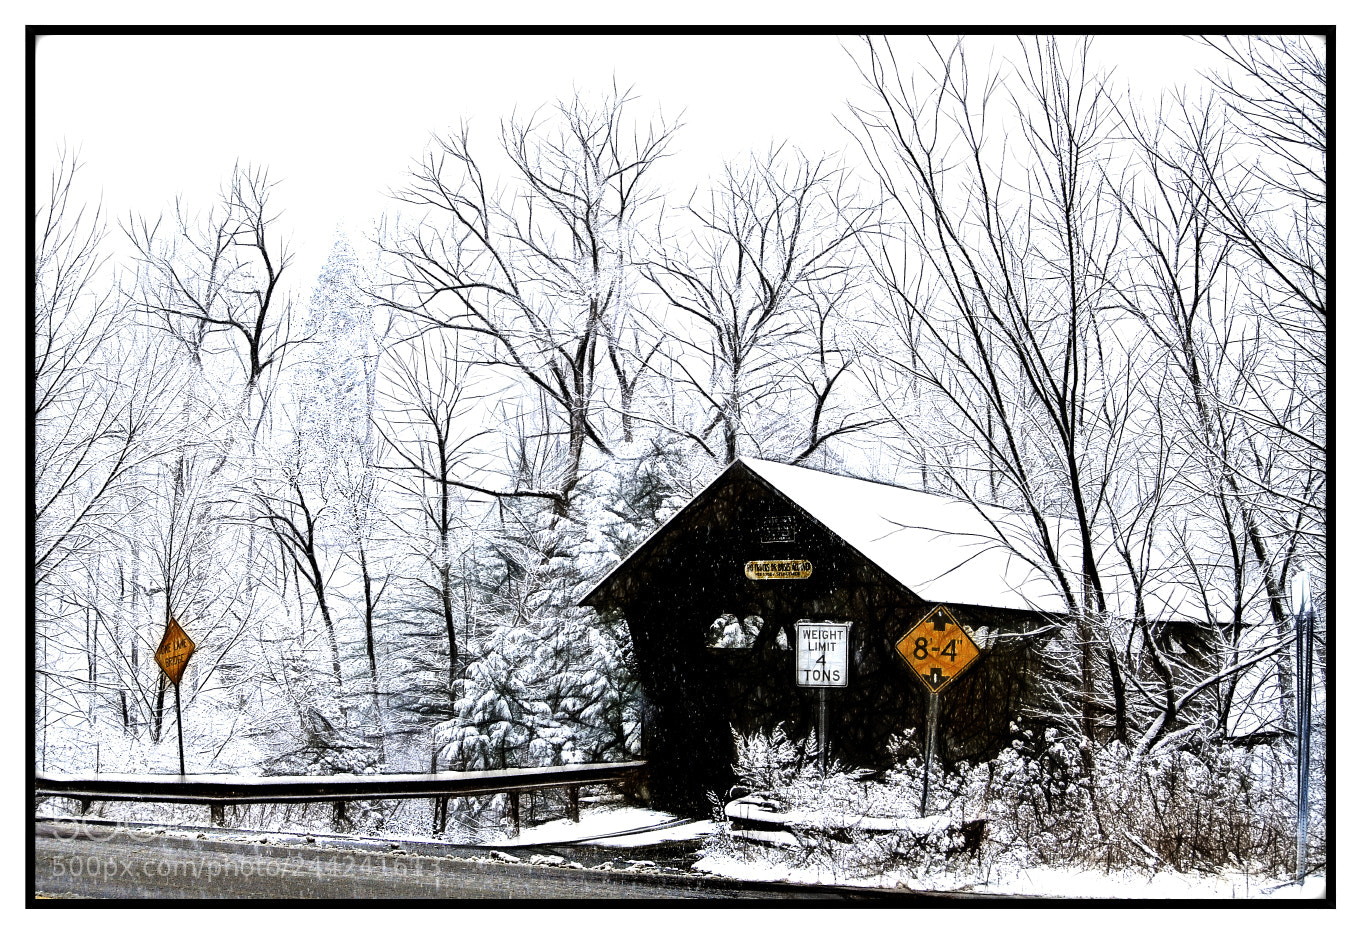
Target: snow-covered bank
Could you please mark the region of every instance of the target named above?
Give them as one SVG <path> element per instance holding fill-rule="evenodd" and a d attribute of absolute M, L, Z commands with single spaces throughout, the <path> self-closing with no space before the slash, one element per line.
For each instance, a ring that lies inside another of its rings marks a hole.
<path fill-rule="evenodd" d="M 1228 873 L 1213 875 L 1167 871 L 1146 874 L 1129 870 L 1107 873 L 1096 870 L 1065 870 L 1051 867 L 1027 868 L 989 866 L 987 872 L 945 872 L 917 875 L 905 870 L 894 870 L 876 876 L 851 878 L 836 866 L 788 866 L 754 853 L 747 857 L 727 855 L 707 855 L 694 865 L 696 870 L 748 881 L 776 881 L 806 884 L 832 884 L 884 888 L 900 888 L 926 892 L 952 892 L 1068 899 L 1321 899 L 1325 897 L 1325 880 L 1322 873 L 1307 877 L 1302 887 L 1278 878 Z"/>
<path fill-rule="evenodd" d="M 711 820 L 684 821 L 669 813 L 631 806 L 582 809 L 580 821 L 564 818 L 524 829 L 517 835 L 507 835 L 503 842 L 514 845 L 545 845 L 567 842 L 587 842 L 604 846 L 633 847 L 673 841 L 696 840 L 714 832 L 718 826 Z"/>

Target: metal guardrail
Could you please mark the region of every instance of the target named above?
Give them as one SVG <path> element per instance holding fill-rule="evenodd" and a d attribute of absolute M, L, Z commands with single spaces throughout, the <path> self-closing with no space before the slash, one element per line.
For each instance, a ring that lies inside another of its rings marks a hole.
<path fill-rule="evenodd" d="M 221 823 L 223 805 L 333 802 L 338 822 L 343 819 L 345 802 L 360 800 L 430 798 L 437 800 L 436 824 L 442 824 L 440 810 L 447 814 L 447 798 L 452 797 L 506 793 L 510 796 L 512 818 L 518 830 L 519 822 L 518 794 L 524 792 L 562 788 L 569 790 L 571 816 L 578 818 L 577 791 L 582 785 L 632 783 L 644 778 L 647 761 L 637 760 L 631 762 L 580 764 L 518 769 L 454 772 L 311 776 L 165 775 L 69 774 L 36 773 L 33 790 L 38 794 L 71 798 L 84 804 L 102 800 L 141 801 L 206 805 L 212 807 L 214 822 Z"/>
<path fill-rule="evenodd" d="M 104 775 L 36 773 L 35 792 L 81 800 L 133 800 L 212 805 L 344 801 L 371 799 L 425 798 L 503 793 L 635 781 L 643 776 L 647 764 L 644 760 L 621 763 L 600 763 L 486 771 L 312 776 L 160 775 Z"/>

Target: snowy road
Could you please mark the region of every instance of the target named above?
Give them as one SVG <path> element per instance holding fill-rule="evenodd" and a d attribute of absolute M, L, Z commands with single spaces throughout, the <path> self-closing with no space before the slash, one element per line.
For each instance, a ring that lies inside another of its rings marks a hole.
<path fill-rule="evenodd" d="M 44 895 L 73 895 L 101 898 L 374 898 L 604 899 L 707 898 L 917 899 L 907 893 L 735 882 L 682 873 L 608 871 L 502 862 L 490 857 L 440 856 L 389 850 L 240 842 L 192 835 L 135 835 L 117 828 L 79 829 L 72 823 L 39 821 L 35 828 L 35 892 Z"/>

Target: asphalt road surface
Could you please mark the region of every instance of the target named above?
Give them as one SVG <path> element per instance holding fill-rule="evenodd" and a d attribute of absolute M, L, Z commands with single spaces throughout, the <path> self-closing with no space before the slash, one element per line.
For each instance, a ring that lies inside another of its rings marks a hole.
<path fill-rule="evenodd" d="M 906 893 L 824 887 L 742 883 L 687 873 L 656 870 L 624 871 L 531 864 L 527 856 L 515 863 L 484 855 L 436 855 L 377 847 L 245 842 L 186 832 L 159 833 L 57 821 L 35 822 L 35 895 L 104 898 L 314 899 L 429 898 L 478 899 L 667 899 L 672 898 L 894 900 L 923 898 Z"/>

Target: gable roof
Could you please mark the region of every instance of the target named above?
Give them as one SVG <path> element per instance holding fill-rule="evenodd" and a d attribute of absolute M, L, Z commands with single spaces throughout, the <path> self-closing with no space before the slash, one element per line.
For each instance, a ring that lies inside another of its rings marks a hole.
<path fill-rule="evenodd" d="M 1061 589 L 1046 571 L 1049 565 L 1037 541 L 1032 519 L 1000 507 L 958 500 L 931 493 L 800 467 L 741 457 L 598 583 L 582 601 L 586 604 L 657 537 L 736 470 L 747 470 L 818 522 L 894 580 L 928 603 L 945 603 L 1064 614 L 1067 608 Z M 1200 618 L 1196 596 L 1181 586 L 1164 583 L 1145 587 L 1145 608 L 1150 619 Z M 1098 559 L 1109 610 L 1131 616 L 1134 609 L 1133 589 L 1116 552 L 1109 548 Z M 1071 569 L 1070 586 L 1080 581 L 1081 549 L 1076 523 L 1046 519 L 1064 566 Z"/>

